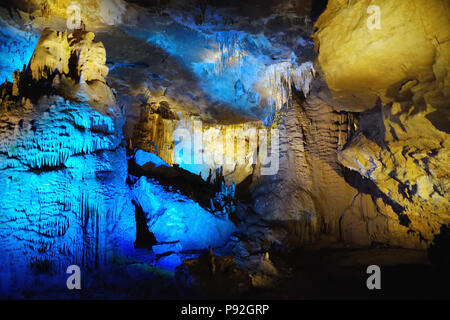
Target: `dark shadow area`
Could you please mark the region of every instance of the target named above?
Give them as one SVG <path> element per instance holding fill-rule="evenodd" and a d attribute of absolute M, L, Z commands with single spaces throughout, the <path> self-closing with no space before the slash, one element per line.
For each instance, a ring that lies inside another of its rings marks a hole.
<path fill-rule="evenodd" d="M 408 227 L 411 222 L 407 215 L 403 214 L 404 208 L 381 192 L 375 183 L 371 180 L 363 177 L 357 172 L 349 169 L 345 167 L 342 167 L 342 174 L 346 182 L 356 189 L 361 193 L 370 195 L 376 204 L 376 199 L 381 198 L 385 204 L 391 206 L 394 212 L 398 215 L 400 224 L 404 226 Z"/>
<path fill-rule="evenodd" d="M 328 0 L 313 0 L 312 3 L 311 18 L 314 23 L 325 10 L 327 6 L 328 2 Z"/>
<path fill-rule="evenodd" d="M 436 111 L 429 113 L 426 117 L 437 129 L 444 132 L 448 134 L 450 134 L 450 109 L 446 108 L 448 109 L 440 109 Z"/>
<path fill-rule="evenodd" d="M 153 245 L 157 245 L 157 241 L 153 233 L 149 231 L 147 224 L 147 220 L 146 215 L 139 204 L 134 200 L 131 201 L 135 207 L 136 232 L 136 240 L 134 244 L 134 248 L 142 248 L 151 249 Z"/>
<path fill-rule="evenodd" d="M 436 235 L 433 242 L 428 250 L 428 256 L 431 263 L 439 269 L 450 270 L 450 228 L 445 225 L 441 225 L 440 233 Z"/>
<path fill-rule="evenodd" d="M 359 124 L 360 130 L 364 135 L 365 137 L 374 142 L 381 148 L 384 149 L 387 147 L 384 139 L 386 134 L 386 129 L 383 120 L 383 107 L 380 99 L 378 98 L 376 107 L 369 110 L 361 113 L 359 119 Z"/>

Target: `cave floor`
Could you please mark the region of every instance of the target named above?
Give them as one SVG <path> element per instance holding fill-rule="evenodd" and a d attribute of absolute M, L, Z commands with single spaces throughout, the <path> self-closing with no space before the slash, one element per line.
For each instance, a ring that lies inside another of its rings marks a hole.
<path fill-rule="evenodd" d="M 129 260 L 118 261 L 108 270 L 84 273 L 82 286 L 82 290 L 69 291 L 65 287 L 65 275 L 58 277 L 42 277 L 41 282 L 46 283 L 46 287 L 39 289 L 35 288 L 21 292 L 20 296 L 25 299 L 135 299 L 139 300 L 155 299 L 159 300 L 196 299 L 202 298 L 207 299 L 298 300 L 333 299 L 442 299 L 450 297 L 448 290 L 450 278 L 444 271 L 435 269 L 428 263 L 426 252 L 414 250 L 386 248 L 376 248 L 372 249 L 340 249 L 300 250 L 294 251 L 287 255 L 272 255 L 270 258 L 281 275 L 269 288 L 253 288 L 239 296 L 233 295 L 217 288 L 217 294 L 206 296 L 200 296 L 181 288 L 175 280 L 174 273 L 155 268 L 145 263 Z M 369 276 L 365 269 L 372 264 L 378 264 L 381 269 L 381 290 L 367 290 L 366 281 Z M 210 286 L 214 287 L 217 282 L 212 279 Z"/>
<path fill-rule="evenodd" d="M 261 299 L 436 299 L 449 298 L 450 294 L 447 289 L 450 284 L 450 277 L 445 271 L 437 269 L 430 265 L 425 251 L 388 248 L 374 248 L 372 249 L 336 249 L 304 250 L 293 252 L 287 256 L 274 256 L 270 258 L 280 271 L 285 270 L 289 275 L 280 280 L 274 288 L 257 290 L 252 294 L 250 298 Z M 378 265 L 381 270 L 381 290 L 367 290 L 366 282 L 370 274 L 366 274 L 367 267 L 373 264 Z"/>

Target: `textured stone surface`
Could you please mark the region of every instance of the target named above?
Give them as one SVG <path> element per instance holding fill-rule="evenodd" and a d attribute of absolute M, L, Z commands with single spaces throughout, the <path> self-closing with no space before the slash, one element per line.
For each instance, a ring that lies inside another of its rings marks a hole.
<path fill-rule="evenodd" d="M 148 106 L 142 110 L 140 119 L 134 130 L 133 138 L 131 142 L 133 148 L 136 147 L 156 154 L 167 163 L 171 165 L 177 163 L 187 170 L 196 174 L 201 173 L 202 177 L 206 180 L 210 174 L 214 177 L 216 169 L 222 168 L 225 180 L 229 185 L 233 182 L 237 184 L 253 173 L 253 165 L 249 160 L 252 155 L 256 156 L 258 145 L 256 139 L 254 144 L 247 141 L 236 140 L 236 154 L 245 156 L 245 160 L 242 164 L 237 158 L 227 160 L 225 165 L 219 161 L 213 161 L 209 162 L 204 160 L 200 164 L 194 163 L 195 158 L 191 157 L 192 164 L 186 163 L 181 163 L 181 158 L 175 155 L 175 137 L 174 132 L 181 129 L 190 132 L 192 139 L 192 154 L 199 154 L 203 151 L 206 156 L 219 155 L 224 155 L 231 154 L 231 148 L 227 141 L 227 132 L 237 132 L 237 139 L 241 138 L 240 132 L 250 129 L 258 130 L 263 128 L 262 123 L 258 121 L 235 124 L 218 124 L 202 122 L 198 117 L 190 117 L 186 119 L 179 119 L 168 109 L 162 109 L 161 102 L 156 110 Z M 194 136 L 200 137 L 203 142 L 201 149 L 194 149 L 198 146 L 194 144 Z"/>
<path fill-rule="evenodd" d="M 364 0 L 356 1 L 332 0 L 325 11 L 316 23 L 318 30 L 314 35 L 315 46 L 318 53 L 318 60 L 323 70 L 329 88 L 334 98 L 344 107 L 350 110 L 366 110 L 372 108 L 379 97 L 384 104 L 408 97 L 416 103 L 430 103 L 437 107 L 448 106 L 450 91 L 449 87 L 450 31 L 450 2 L 438 0 L 386 1 L 374 1 Z M 367 22 L 373 15 L 366 12 L 370 5 L 380 6 L 380 29 L 368 29 Z"/>
<path fill-rule="evenodd" d="M 106 60 L 106 52 L 102 43 L 94 40 L 95 36 L 93 32 L 86 32 L 78 30 L 73 33 L 61 32 L 56 31 L 50 28 L 46 28 L 43 32 L 28 66 L 33 80 L 38 81 L 42 79 L 48 79 L 50 75 L 54 77 L 55 73 L 76 76 L 81 83 L 88 81 L 97 80 L 104 82 L 108 72 L 108 67 L 105 66 Z"/>
<path fill-rule="evenodd" d="M 354 129 L 347 132 L 347 138 L 337 144 L 330 165 L 335 168 L 339 163 L 345 167 L 337 170 L 346 182 L 329 176 L 330 181 L 340 181 L 334 189 L 340 196 L 333 200 L 331 191 L 324 198 L 323 203 L 332 205 L 317 212 L 323 212 L 326 221 L 331 218 L 343 240 L 359 243 L 385 243 L 410 247 L 423 248 L 430 245 L 435 235 L 440 232 L 441 226 L 449 223 L 449 177 L 448 156 L 449 101 L 448 64 L 448 51 L 450 3 L 443 1 L 410 1 L 406 2 L 386 1 L 376 3 L 362 0 L 347 4 L 337 0 L 328 2 L 328 7 L 316 23 L 318 30 L 313 36 L 318 53 L 317 68 L 324 77 L 325 82 L 316 94 L 339 110 L 357 111 L 348 125 Z M 368 29 L 367 24 L 369 5 L 379 5 L 381 14 L 380 29 Z M 328 122 L 328 130 L 335 131 L 336 124 Z M 306 171 L 313 169 L 317 162 L 310 162 Z M 339 203 L 346 203 L 348 208 L 343 210 Z M 310 193 L 318 196 L 321 191 L 315 190 Z M 308 152 L 314 154 L 314 148 Z"/>
<path fill-rule="evenodd" d="M 22 70 L 16 70 L 13 75 L 13 82 L 11 94 L 16 97 L 23 96 L 37 99 L 45 94 L 57 94 L 67 99 L 79 102 L 88 102 L 99 107 L 109 106 L 114 107 L 117 103 L 114 94 L 107 84 L 105 79 L 109 70 L 106 64 L 106 53 L 102 43 L 94 40 L 96 36 L 91 32 L 77 30 L 72 33 L 59 32 L 49 28 L 45 28 L 27 67 Z"/>
<path fill-rule="evenodd" d="M 97 80 L 104 82 L 109 70 L 105 65 L 106 61 L 106 52 L 102 42 L 94 41 L 95 35 L 91 32 L 81 32 L 77 31 L 69 35 L 69 40 L 71 51 L 71 55 L 76 57 L 77 64 L 76 65 L 76 74 L 82 82 Z"/>
<path fill-rule="evenodd" d="M 69 18 L 72 14 L 74 17 L 74 11 L 73 7 L 78 7 L 79 9 L 80 18 L 82 18 L 82 23 L 90 23 L 101 22 L 109 25 L 113 25 L 122 21 L 123 14 L 126 11 L 127 3 L 121 0 L 59 0 L 55 1 L 41 0 L 31 0 L 26 2 L 26 7 L 34 9 L 34 14 L 42 16 L 47 19 L 58 17 Z"/>
<path fill-rule="evenodd" d="M 383 193 L 398 204 L 399 212 L 403 218 L 401 224 L 408 227 L 411 233 L 417 232 L 420 238 L 432 240 L 435 234 L 439 233 L 441 225 L 450 223 L 450 196 L 449 163 L 450 151 L 449 147 L 450 139 L 449 135 L 436 129 L 425 116 L 430 110 L 414 113 L 414 107 L 409 108 L 395 102 L 391 107 L 379 108 L 373 112 L 361 115 L 360 124 L 364 130 L 360 131 L 339 154 L 339 161 L 345 166 L 360 173 L 361 175 L 374 181 Z"/>
<path fill-rule="evenodd" d="M 434 192 L 433 196 L 438 203 L 439 211 L 432 211 L 428 214 L 416 214 L 432 203 L 416 202 L 416 207 L 401 195 L 397 176 L 391 179 L 388 174 L 396 170 L 406 185 L 412 183 L 406 181 L 408 176 L 423 176 L 418 180 L 433 181 L 433 176 L 428 176 L 423 160 L 416 163 L 413 158 L 408 159 L 409 167 L 403 167 L 405 161 L 401 147 L 399 151 L 382 151 L 376 143 L 365 138 L 361 145 L 355 142 L 360 141 L 361 131 L 354 131 L 358 125 L 354 113 L 338 112 L 317 97 L 312 96 L 304 102 L 295 102 L 292 107 L 281 110 L 280 119 L 277 125 L 281 132 L 280 143 L 280 170 L 275 176 L 259 176 L 259 167 L 256 168 L 252 188 L 255 210 L 263 219 L 277 223 L 290 232 L 287 238 L 282 232 L 279 237 L 275 236 L 272 241 L 287 242 L 293 244 L 307 244 L 318 243 L 322 245 L 329 245 L 339 241 L 364 246 L 381 243 L 412 248 L 422 248 L 430 244 L 423 239 L 432 240 L 432 230 L 437 231 L 441 223 L 445 222 L 448 209 L 446 197 Z M 441 191 L 442 182 L 447 186 L 445 166 L 432 164 L 447 158 L 446 150 L 438 146 L 446 135 L 436 130 L 435 134 L 436 142 L 431 137 L 427 142 L 434 144 L 439 151 L 435 153 L 436 158 L 427 160 L 430 170 L 437 170 L 435 182 Z M 380 175 L 385 174 L 390 183 L 385 186 L 379 183 L 381 179 L 365 179 L 371 177 L 364 170 L 366 164 L 370 170 L 372 161 L 378 162 Z M 387 169 L 380 161 L 386 161 L 393 169 Z M 396 163 L 391 160 L 397 155 L 401 163 Z M 416 138 L 416 144 L 428 144 Z M 415 156 L 421 159 L 421 152 L 417 152 Z M 380 154 L 384 156 L 384 160 L 377 160 Z M 412 223 L 404 223 L 409 219 L 417 221 Z M 403 206 L 409 204 L 410 208 L 405 211 Z M 410 152 L 419 150 L 411 146 Z M 374 123 L 376 119 L 371 119 L 368 123 Z M 360 172 L 353 172 L 344 166 Z M 377 134 L 376 127 L 371 133 Z M 423 121 L 428 121 L 422 117 L 417 116 Z M 364 119 L 359 123 L 364 126 Z M 361 168 L 355 164 L 362 163 Z"/>
<path fill-rule="evenodd" d="M 348 122 L 347 113 L 339 114 L 321 100 L 311 97 L 305 102 L 294 101 L 293 106 L 281 110 L 277 127 L 280 131 L 280 170 L 275 176 L 259 176 L 259 167 L 256 168 L 252 190 L 255 211 L 266 220 L 283 223 L 291 232 L 289 242 L 299 244 L 314 243 L 322 233 L 327 233 L 332 235 L 336 241 L 343 237 L 351 242 L 362 244 L 370 243 L 368 234 L 360 231 L 366 228 L 361 216 L 351 220 L 351 224 L 345 229 L 345 234 L 340 234 L 340 218 L 349 212 L 354 210 L 352 200 L 359 192 L 347 184 L 342 176 L 342 171 L 336 160 L 337 156 L 338 146 L 344 144 L 347 136 Z"/>
<path fill-rule="evenodd" d="M 33 80 L 37 81 L 43 78 L 47 79 L 49 75 L 53 75 L 56 71 L 63 74 L 69 73 L 69 61 L 71 53 L 70 50 L 66 32 L 59 32 L 50 28 L 46 28 L 43 32 L 31 59 L 29 65 Z"/>

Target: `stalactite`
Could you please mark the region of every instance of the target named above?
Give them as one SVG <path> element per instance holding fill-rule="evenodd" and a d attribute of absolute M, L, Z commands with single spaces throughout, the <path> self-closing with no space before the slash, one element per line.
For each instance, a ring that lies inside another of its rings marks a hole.
<path fill-rule="evenodd" d="M 240 39 L 240 33 L 231 31 L 229 32 L 220 32 L 216 34 L 216 41 L 218 44 L 220 53 L 214 68 L 216 75 L 220 75 L 230 66 L 236 65 L 240 65 L 242 57 L 245 56 L 241 48 Z"/>
<path fill-rule="evenodd" d="M 267 104 L 272 107 L 275 111 L 280 110 L 285 103 L 289 104 L 291 99 L 293 86 L 295 86 L 296 90 L 302 91 L 305 97 L 309 94 L 314 76 L 315 76 L 315 70 L 311 62 L 306 62 L 298 66 L 289 62 L 283 62 L 281 63 L 271 65 L 266 69 L 265 74 L 264 84 L 268 92 L 268 99 Z"/>
<path fill-rule="evenodd" d="M 73 105 L 67 102 L 56 101 L 48 110 L 48 115 L 34 121 L 34 125 L 37 126 L 37 130 L 32 131 L 30 127 L 17 132 L 13 144 L 5 144 L 3 139 L 0 145 L 0 151 L 7 153 L 10 158 L 16 157 L 31 168 L 57 167 L 65 164 L 68 158 L 75 154 L 89 154 L 98 150 L 111 149 L 115 141 L 111 134 L 114 133 L 115 126 L 111 118 L 89 110 L 87 106 L 80 105 L 76 113 Z"/>

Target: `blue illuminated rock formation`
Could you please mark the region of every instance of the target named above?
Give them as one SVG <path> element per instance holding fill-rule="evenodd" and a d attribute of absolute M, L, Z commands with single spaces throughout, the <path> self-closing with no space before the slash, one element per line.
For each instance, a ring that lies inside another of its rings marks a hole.
<path fill-rule="evenodd" d="M 24 31 L 9 24 L 2 20 L 0 20 L 0 83 L 4 83 L 6 80 L 12 83 L 13 77 L 13 72 L 16 70 L 22 70 L 23 66 L 28 64 L 37 43 L 39 37 L 31 32 Z"/>
<path fill-rule="evenodd" d="M 122 132 L 125 117 L 112 92 L 102 77 L 83 81 L 83 77 L 70 78 L 79 70 L 77 65 L 69 64 L 70 70 L 47 65 L 48 61 L 68 62 L 52 56 L 50 60 L 42 53 L 49 41 L 55 49 L 52 54 L 58 53 L 60 42 L 64 45 L 75 43 L 88 53 L 89 46 L 94 45 L 93 34 L 85 33 L 78 35 L 59 33 L 45 28 L 44 36 L 31 60 L 34 65 L 16 73 L 13 87 L 9 84 L 3 86 L 0 109 L 0 185 L 0 256 L 8 258 L 0 266 L 0 294 L 11 293 L 11 288 L 22 289 L 36 281 L 35 274 L 60 275 L 72 263 L 91 270 L 107 267 L 118 257 L 133 256 L 135 252 L 136 226 L 134 200 L 139 204 L 147 215 L 149 231 L 154 233 L 159 243 L 155 253 L 168 251 L 198 250 L 225 245 L 236 228 L 226 215 L 216 216 L 188 197 L 164 188 L 155 181 L 142 176 L 131 188 L 127 183 L 128 173 L 128 160 Z M 170 167 L 154 154 L 138 150 L 134 159 L 139 166 L 150 162 L 157 166 Z M 160 257 L 156 265 L 172 270 L 183 261 L 183 255 Z M 105 68 L 101 50 L 96 50 L 96 67 Z M 66 40 L 79 36 L 87 40 L 83 43 Z M 78 60 L 86 74 L 90 74 L 89 66 Z M 161 242 L 179 243 L 174 247 L 165 245 Z M 104 48 L 100 43 L 94 43 L 97 48 Z"/>
<path fill-rule="evenodd" d="M 163 160 L 153 153 L 147 152 L 142 150 L 138 150 L 135 155 L 135 161 L 137 165 L 142 166 L 143 166 L 148 163 L 152 163 L 155 167 L 162 166 L 169 166 L 168 164 L 163 161 Z"/>
<path fill-rule="evenodd" d="M 115 253 L 125 252 L 131 249 L 135 234 L 134 209 L 129 200 L 129 189 L 126 183 L 127 171 L 125 148 L 120 146 L 122 122 L 118 111 L 104 115 L 85 104 L 70 102 L 56 96 L 42 99 L 30 110 L 25 113 L 19 104 L 11 114 L 1 116 L 1 159 L 0 182 L 2 186 L 0 193 L 0 236 L 1 240 L 0 255 L 9 258 L 0 266 L 3 286 L 6 279 L 14 286 L 27 285 L 27 276 L 30 272 L 61 272 L 70 264 L 97 267 L 107 264 Z"/>
<path fill-rule="evenodd" d="M 179 241 L 183 250 L 202 249 L 207 249 L 211 246 L 214 247 L 223 246 L 227 241 L 236 228 L 226 215 L 223 217 L 216 217 L 197 203 L 187 197 L 182 195 L 177 192 L 167 192 L 158 182 L 142 177 L 133 185 L 133 193 L 135 198 L 147 215 L 149 230 L 155 234 L 156 239 L 160 242 L 168 242 Z"/>
<path fill-rule="evenodd" d="M 132 251 L 135 237 L 135 225 L 134 208 L 130 201 L 130 190 L 126 183 L 127 167 L 125 147 L 121 144 L 124 119 L 121 108 L 114 102 L 109 88 L 101 80 L 79 85 L 74 81 L 67 79 L 63 89 L 75 92 L 75 97 L 85 96 L 87 92 L 97 94 L 97 100 L 75 99 L 71 96 L 50 95 L 31 100 L 24 96 L 29 92 L 46 92 L 45 82 L 56 75 L 46 74 L 43 81 L 36 74 L 31 81 L 25 70 L 20 76 L 20 88 L 25 90 L 16 89 L 12 98 L 6 86 L 2 92 L 2 103 L 0 109 L 0 182 L 3 186 L 0 190 L 0 255 L 7 258 L 0 266 L 0 288 L 4 293 L 13 288 L 24 288 L 37 279 L 32 276 L 36 273 L 61 274 L 72 263 L 88 268 L 100 268 L 109 264 L 114 256 Z M 65 36 L 47 38 L 57 48 Z M 43 65 L 37 53 L 34 60 L 46 72 L 45 56 Z"/>

